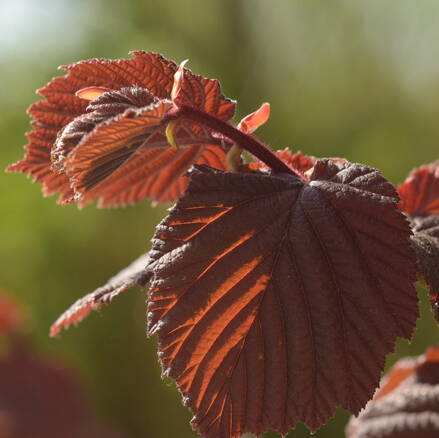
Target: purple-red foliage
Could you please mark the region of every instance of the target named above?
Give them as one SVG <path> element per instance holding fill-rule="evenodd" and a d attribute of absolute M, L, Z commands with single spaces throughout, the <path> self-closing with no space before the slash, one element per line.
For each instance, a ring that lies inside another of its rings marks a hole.
<path fill-rule="evenodd" d="M 314 431 L 327 421 L 339 405 L 357 415 L 374 393 L 388 353 L 393 351 L 397 337 L 410 339 L 418 316 L 418 301 L 413 284 L 418 272 L 429 285 L 431 303 L 437 313 L 439 284 L 439 182 L 438 162 L 418 168 L 397 191 L 376 169 L 339 158 L 322 159 L 284 150 L 275 153 L 251 133 L 269 119 L 270 107 L 266 103 L 235 125 L 231 122 L 236 104 L 221 94 L 218 81 L 201 77 L 153 52 L 134 52 L 132 60 L 87 60 L 64 67 L 68 74 L 55 79 L 39 91 L 46 99 L 31 106 L 29 112 L 34 119 L 24 159 L 7 169 L 26 173 L 43 184 L 44 194 L 61 192 L 60 202 L 77 201 L 81 206 L 97 199 L 99 206 L 126 205 L 147 197 L 157 201 L 178 201 L 156 229 L 151 250 L 103 286 L 78 301 L 55 322 L 50 334 L 79 321 L 132 285 L 148 286 L 148 331 L 159 339 L 159 357 L 165 374 L 175 379 L 185 402 L 194 412 L 193 427 L 206 438 L 240 438 L 246 431 L 259 435 L 270 428 L 284 434 L 301 421 Z M 243 162 L 242 149 L 250 153 L 250 163 Z"/>

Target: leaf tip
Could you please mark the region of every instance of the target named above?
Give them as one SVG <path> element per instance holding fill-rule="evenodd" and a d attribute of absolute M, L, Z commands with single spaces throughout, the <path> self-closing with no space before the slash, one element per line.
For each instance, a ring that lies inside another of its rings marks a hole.
<path fill-rule="evenodd" d="M 187 63 L 190 60 L 186 59 L 180 63 L 179 67 L 175 73 L 174 74 L 174 80 L 172 89 L 171 94 L 171 98 L 173 102 L 174 102 L 180 91 L 182 86 L 182 84 L 184 77 L 184 68 Z"/>
<path fill-rule="evenodd" d="M 99 97 L 103 94 L 107 92 L 112 91 L 108 88 L 104 87 L 96 87 L 92 86 L 90 87 L 86 87 L 76 91 L 75 96 L 76 96 L 82 99 L 91 101 L 94 100 Z"/>

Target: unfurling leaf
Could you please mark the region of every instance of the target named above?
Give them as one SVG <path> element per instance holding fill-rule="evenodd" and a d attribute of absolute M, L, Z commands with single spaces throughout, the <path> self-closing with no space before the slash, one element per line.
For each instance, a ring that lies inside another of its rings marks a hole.
<path fill-rule="evenodd" d="M 329 419 L 339 405 L 356 414 L 371 397 L 378 384 L 386 354 L 392 351 L 397 337 L 410 338 L 418 315 L 416 293 L 412 284 L 415 279 L 415 259 L 410 244 L 410 230 L 407 220 L 396 208 L 398 197 L 393 187 L 373 169 L 357 164 L 317 160 L 308 181 L 290 175 L 262 173 L 227 173 L 198 165 L 190 171 L 190 182 L 185 194 L 157 228 L 153 243 L 150 268 L 152 274 L 148 306 L 149 333 L 159 335 L 159 353 L 164 373 L 174 378 L 183 394 L 185 402 L 194 412 L 193 426 L 206 438 L 237 438 L 247 431 L 259 435 L 270 427 L 284 434 L 301 420 L 314 431 Z"/>
<path fill-rule="evenodd" d="M 150 258 L 148 252 L 138 258 L 132 263 L 113 277 L 104 285 L 75 302 L 68 310 L 63 313 L 51 327 L 50 335 L 55 336 L 59 333 L 61 329 L 69 327 L 80 322 L 94 310 L 99 310 L 102 306 L 110 303 L 114 297 L 136 285 L 145 286 L 149 280 L 149 275 L 146 269 L 150 262 Z"/>
<path fill-rule="evenodd" d="M 174 75 L 174 80 L 172 89 L 171 94 L 171 100 L 173 101 L 176 99 L 180 92 L 183 84 L 184 78 L 184 68 L 186 64 L 189 60 L 187 59 L 180 63 L 180 64 L 177 70 Z"/>
<path fill-rule="evenodd" d="M 439 324 L 439 161 L 426 165 L 420 167 L 411 172 L 405 182 L 398 187 L 398 191 L 401 198 L 399 206 L 402 211 L 407 214 L 411 221 L 414 234 L 412 238 L 412 242 L 417 258 L 417 262 L 418 272 L 425 281 L 429 289 L 429 297 L 436 320 Z"/>
<path fill-rule="evenodd" d="M 36 181 L 43 183 L 43 190 L 46 196 L 61 191 L 60 204 L 77 200 L 82 205 L 97 199 L 99 206 L 113 206 L 131 204 L 147 197 L 159 202 L 176 200 L 184 190 L 187 181 L 181 176 L 193 163 L 206 164 L 222 169 L 226 168 L 224 145 L 226 141 L 215 138 L 211 133 L 195 123 L 180 120 L 174 130 L 176 141 L 181 147 L 180 151 L 170 150 L 165 134 L 166 124 L 166 110 L 172 106 L 171 96 L 177 65 L 154 53 L 138 51 L 133 53 L 134 59 L 120 60 L 93 59 L 61 67 L 69 73 L 64 76 L 56 78 L 38 92 L 47 99 L 31 105 L 29 113 L 34 119 L 32 132 L 28 134 L 29 141 L 24 159 L 10 166 L 6 170 L 27 173 Z M 195 75 L 182 67 L 182 77 L 176 101 L 204 111 L 222 120 L 228 120 L 234 115 L 235 103 L 222 95 L 218 81 Z"/>
<path fill-rule="evenodd" d="M 237 128 L 246 133 L 252 133 L 261 126 L 266 123 L 269 118 L 270 114 L 270 103 L 263 103 L 259 109 L 248 115 L 243 118 L 238 124 Z"/>
<path fill-rule="evenodd" d="M 357 418 L 352 418 L 348 424 L 346 431 L 347 438 L 437 438 L 439 434 L 439 347 L 434 347 L 427 350 L 425 354 L 416 358 L 406 358 L 400 359 L 383 379 L 379 391 Z"/>

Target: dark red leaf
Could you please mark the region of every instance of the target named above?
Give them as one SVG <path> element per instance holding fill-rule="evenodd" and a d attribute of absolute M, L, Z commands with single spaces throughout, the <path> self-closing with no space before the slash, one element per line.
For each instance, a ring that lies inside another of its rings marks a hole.
<path fill-rule="evenodd" d="M 154 53 L 139 51 L 133 53 L 133 59 L 119 60 L 93 59 L 62 67 L 68 74 L 54 79 L 38 92 L 47 99 L 31 105 L 29 112 L 34 121 L 24 159 L 8 167 L 7 171 L 16 171 L 29 174 L 34 180 L 43 183 L 43 191 L 46 195 L 61 192 L 60 203 L 73 200 L 70 177 L 79 178 L 76 165 L 71 174 L 63 166 L 67 156 L 98 125 L 103 123 L 111 117 L 122 113 L 122 107 L 96 108 L 95 101 L 89 102 L 90 96 L 83 90 L 99 90 L 96 100 L 106 99 L 101 93 L 107 90 L 142 89 L 157 99 L 170 99 L 177 65 Z M 155 149 L 145 146 L 142 154 L 134 154 L 137 148 L 129 144 L 123 144 L 110 156 L 105 156 L 102 160 L 109 160 L 104 167 L 88 169 L 92 185 L 106 179 L 111 190 L 107 193 L 101 187 L 82 199 L 83 204 L 99 198 L 100 205 L 117 205 L 135 202 L 148 196 L 158 201 L 175 200 L 185 187 L 185 181 L 178 176 L 194 162 L 225 168 L 225 158 L 219 141 L 209 143 L 203 142 L 207 138 L 202 129 L 193 124 L 179 125 L 183 145 L 187 147 L 179 153 L 165 151 L 167 144 L 165 136 L 155 139 Z M 184 103 L 206 111 L 226 121 L 233 116 L 235 104 L 221 95 L 218 81 L 197 76 L 185 69 L 180 95 Z M 162 179 L 155 175 L 145 181 L 141 179 L 152 170 L 150 158 L 166 176 Z M 80 195 L 89 190 L 90 181 L 74 181 Z M 193 136 L 196 131 L 198 136 L 191 147 L 187 142 L 189 136 Z M 126 164 L 125 168 L 111 180 L 112 175 L 122 164 Z M 128 102 L 132 109 L 140 107 L 139 102 Z M 99 159 L 95 156 L 92 161 L 79 163 L 93 165 Z M 61 136 L 51 154 L 58 135 Z M 57 171 L 52 168 L 51 155 Z M 142 165 L 148 167 L 144 173 L 141 169 Z M 80 171 L 87 173 L 87 168 Z M 148 134 L 148 124 L 145 128 Z"/>
<path fill-rule="evenodd" d="M 346 434 L 347 438 L 435 438 L 439 436 L 439 347 L 432 347 L 421 357 L 400 359 L 383 379 L 379 391 L 357 418 L 352 418 L 347 427 Z"/>
<path fill-rule="evenodd" d="M 98 310 L 104 305 L 108 305 L 112 300 L 116 296 L 128 289 L 137 285 L 144 286 L 149 282 L 149 277 L 146 268 L 150 260 L 148 252 L 138 258 L 126 268 L 113 277 L 104 285 L 75 302 L 67 311 L 63 313 L 51 327 L 50 335 L 55 336 L 59 333 L 61 329 L 70 327 L 73 324 L 77 324 L 90 314 L 94 310 Z"/>
<path fill-rule="evenodd" d="M 10 334 L 19 332 L 22 330 L 24 323 L 24 319 L 21 308 L 17 302 L 13 298 L 6 295 L 2 292 L 0 295 L 0 335 L 5 334 Z"/>
<path fill-rule="evenodd" d="M 439 161 L 422 166 L 412 171 L 405 182 L 398 187 L 398 191 L 401 198 L 400 209 L 409 215 L 422 215 L 439 214 Z"/>
<path fill-rule="evenodd" d="M 97 423 L 88 406 L 80 384 L 72 372 L 60 358 L 47 358 L 35 354 L 24 336 L 23 317 L 18 304 L 3 293 L 0 297 L 0 334 L 3 342 L 0 358 L 0 437 L 5 438 L 105 438 L 122 438 L 122 435 L 117 434 Z"/>
<path fill-rule="evenodd" d="M 356 414 L 371 397 L 378 383 L 386 354 L 392 351 L 397 337 L 410 338 L 418 315 L 416 293 L 412 284 L 415 279 L 415 260 L 410 245 L 410 229 L 406 220 L 396 207 L 398 199 L 394 188 L 374 170 L 363 165 L 317 160 L 307 183 L 290 175 L 259 173 L 226 173 L 198 165 L 190 173 L 190 182 L 186 193 L 157 228 L 151 253 L 153 277 L 149 297 L 149 333 L 158 335 L 163 373 L 175 378 L 186 402 L 195 413 L 193 425 L 206 438 L 238 438 L 245 432 L 260 434 L 270 427 L 284 434 L 300 420 L 313 430 L 329 420 L 338 404 Z"/>
<path fill-rule="evenodd" d="M 84 395 L 80 384 L 72 372 L 59 358 L 55 359 L 39 357 L 23 346 L 14 346 L 11 351 L 2 354 L 0 358 L 0 437 L 6 438 L 120 438 L 124 436 L 100 425 L 93 416 Z"/>
<path fill-rule="evenodd" d="M 7 438 L 42 437 L 53 438 L 63 436 L 70 438 L 79 437 L 78 433 L 79 425 L 88 421 L 85 405 L 82 395 L 77 389 L 77 383 L 69 372 L 62 366 L 51 361 L 41 360 L 28 351 L 15 350 L 0 359 L 0 426 L 1 436 Z"/>
<path fill-rule="evenodd" d="M 432 215 L 428 216 L 412 216 L 411 218 L 414 235 L 412 238 L 413 247 L 417 257 L 417 263 L 418 271 L 428 286 L 429 290 L 429 296 L 433 312 L 438 323 L 439 323 L 439 215 Z"/>

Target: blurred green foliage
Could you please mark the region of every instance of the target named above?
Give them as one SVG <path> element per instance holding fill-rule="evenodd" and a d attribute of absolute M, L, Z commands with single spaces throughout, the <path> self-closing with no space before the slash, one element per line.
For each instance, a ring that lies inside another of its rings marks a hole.
<path fill-rule="evenodd" d="M 437 54 L 439 3 L 429 0 L 358 1 L 252 0 L 162 0 L 154 2 L 141 0 L 16 1 L 24 4 L 17 19 L 8 0 L 2 0 L 2 14 L 10 26 L 2 30 L 9 42 L 0 55 L 0 139 L 1 145 L 0 168 L 21 158 L 25 131 L 30 130 L 25 108 L 37 98 L 33 92 L 58 73 L 55 66 L 91 57 L 125 58 L 129 49 L 155 50 L 178 62 L 189 57 L 192 71 L 221 80 L 225 95 L 238 100 L 238 118 L 268 100 L 272 106 L 271 121 L 257 133 L 276 148 L 288 146 L 316 156 L 342 156 L 380 168 L 386 177 L 398 184 L 412 167 L 439 158 L 439 63 Z M 118 298 L 114 304 L 53 341 L 47 337 L 49 325 L 72 301 L 98 286 L 148 248 L 154 225 L 165 215 L 166 206 L 151 208 L 148 202 L 121 210 L 97 210 L 92 206 L 80 211 L 74 206 L 58 207 L 54 198 L 42 199 L 39 186 L 30 184 L 22 175 L 0 174 L 1 219 L 0 240 L 0 286 L 18 296 L 26 304 L 32 323 L 34 342 L 42 352 L 66 356 L 78 370 L 97 412 L 132 438 L 157 437 L 195 437 L 189 425 L 190 413 L 180 404 L 180 396 L 173 385 L 160 379 L 160 368 L 156 361 L 155 341 L 145 339 L 145 292 L 131 291 Z M 419 354 L 439 338 L 424 298 L 423 315 L 412 343 L 400 342 L 387 364 L 393 363 L 398 356 Z M 321 437 L 342 436 L 347 413 L 341 412 L 315 435 Z M 287 436 L 302 437 L 310 435 L 301 425 Z M 13 22 L 24 15 L 24 23 Z"/>

